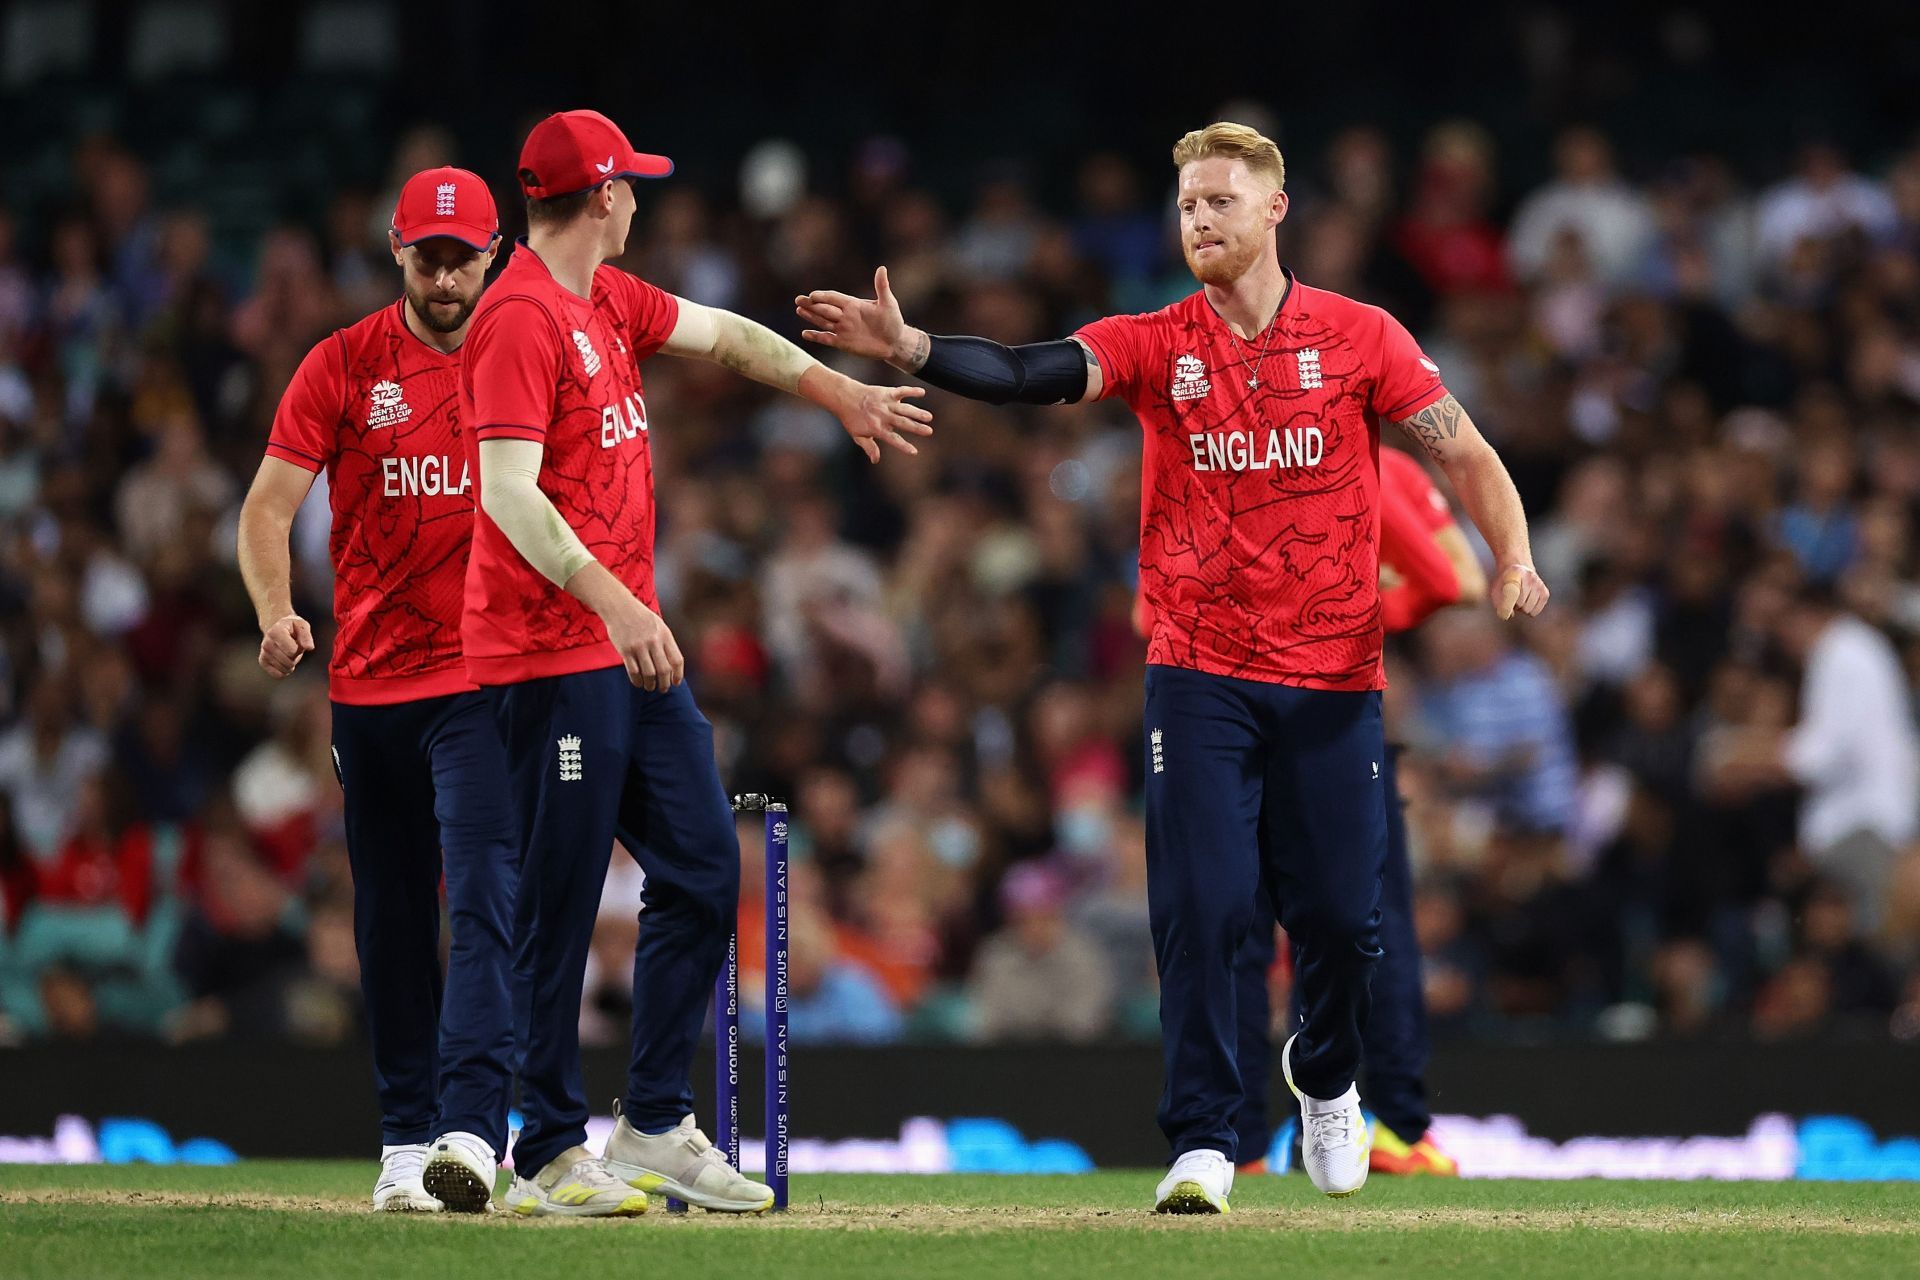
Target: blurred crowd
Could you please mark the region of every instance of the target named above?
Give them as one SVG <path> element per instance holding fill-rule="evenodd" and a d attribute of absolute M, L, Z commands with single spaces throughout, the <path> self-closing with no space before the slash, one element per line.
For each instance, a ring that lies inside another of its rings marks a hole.
<path fill-rule="evenodd" d="M 1499 625 L 1484 606 L 1453 610 L 1389 647 L 1388 717 L 1401 757 L 1432 1017 L 1440 1035 L 1858 1034 L 1920 1038 L 1920 857 L 1913 674 L 1920 656 L 1920 150 L 1865 158 L 1813 141 L 1770 186 L 1707 155 L 1616 157 L 1606 135 L 1575 127 L 1556 140 L 1545 185 L 1514 190 L 1485 132 L 1459 121 L 1407 139 L 1354 129 L 1293 166 L 1281 257 L 1304 281 L 1387 306 L 1408 324 L 1516 475 L 1554 604 L 1536 624 Z M 938 432 L 921 456 L 868 467 L 831 418 L 712 366 L 661 359 L 646 366 L 660 502 L 660 591 L 735 789 L 774 791 L 793 802 L 792 1030 L 798 1042 L 1151 1037 L 1156 1021 L 1140 809 L 1142 644 L 1132 627 L 1140 474 L 1138 428 L 1123 407 L 994 408 L 933 395 Z M 385 189 L 342 191 L 318 217 L 267 234 L 244 275 L 221 270 L 204 212 L 155 202 L 143 160 L 104 135 L 77 146 L 66 210 L 30 226 L 0 206 L 0 1038 L 269 1036 L 326 1044 L 360 1034 L 349 888 L 321 671 L 275 685 L 255 665 L 257 634 L 232 561 L 233 524 L 281 389 L 311 343 L 397 295 L 382 233 L 398 182 L 418 167 L 476 161 L 426 127 L 399 140 Z M 826 170 L 783 142 L 753 149 L 733 190 L 648 184 L 626 265 L 672 291 L 794 331 L 792 295 L 810 287 L 863 290 L 883 262 L 911 322 L 1018 343 L 1057 337 L 1101 313 L 1152 309 L 1191 291 L 1171 222 L 1172 173 L 1090 151 L 1050 204 L 1048 175 L 1013 162 L 986 168 L 957 203 L 937 158 L 878 137 Z M 582 1031 L 622 1041 L 640 886 L 632 861 L 613 850 Z M 322 488 L 296 525 L 296 599 L 316 625 L 330 612 Z M 750 1004 L 762 966 L 761 829 L 743 824 L 742 958 Z"/>

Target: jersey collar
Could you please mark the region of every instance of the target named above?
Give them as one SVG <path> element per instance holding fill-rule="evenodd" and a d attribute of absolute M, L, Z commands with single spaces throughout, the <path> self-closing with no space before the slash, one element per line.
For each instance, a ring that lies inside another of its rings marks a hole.
<path fill-rule="evenodd" d="M 451 362 L 459 361 L 460 348 L 456 348 L 451 352 L 443 351 L 422 339 L 412 329 L 407 320 L 407 301 L 404 295 L 393 304 L 393 322 L 408 341 L 441 359 Z"/>
<path fill-rule="evenodd" d="M 1251 341 L 1257 341 L 1267 332 L 1280 326 L 1282 319 L 1297 311 L 1298 283 L 1291 270 L 1283 266 L 1282 271 L 1285 283 L 1281 302 L 1268 326 L 1252 336 Z M 1214 307 L 1202 287 L 1198 294 L 1207 311 L 1230 336 L 1235 336 L 1229 325 Z"/>
<path fill-rule="evenodd" d="M 547 264 L 531 246 L 527 236 L 523 235 L 515 238 L 516 250 L 514 256 L 515 260 L 523 259 L 530 264 L 529 269 L 535 269 L 546 276 L 561 293 L 584 304 L 591 304 L 591 297 L 582 297 L 558 281 Z"/>

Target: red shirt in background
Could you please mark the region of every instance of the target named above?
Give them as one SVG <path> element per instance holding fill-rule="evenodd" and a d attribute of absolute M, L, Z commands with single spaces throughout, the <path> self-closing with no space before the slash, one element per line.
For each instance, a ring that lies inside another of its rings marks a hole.
<path fill-rule="evenodd" d="M 1433 535 L 1454 523 L 1451 509 L 1420 463 L 1403 451 L 1384 447 L 1380 452 L 1381 478 L 1381 565 L 1390 568 L 1399 580 L 1381 593 L 1384 630 L 1390 633 L 1408 631 L 1433 613 L 1460 600 L 1462 588 L 1456 571 Z"/>

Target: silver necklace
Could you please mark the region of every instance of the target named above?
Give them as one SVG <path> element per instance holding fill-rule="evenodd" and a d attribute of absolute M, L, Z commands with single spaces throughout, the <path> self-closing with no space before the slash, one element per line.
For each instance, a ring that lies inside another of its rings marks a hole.
<path fill-rule="evenodd" d="M 1256 358 L 1249 355 L 1253 370 L 1247 381 L 1248 390 L 1257 390 L 1260 385 L 1260 375 L 1277 326 L 1279 308 L 1277 308 L 1265 331 L 1266 337 Z M 1244 353 L 1248 351 L 1246 344 L 1222 316 L 1222 321 L 1235 345 Z"/>

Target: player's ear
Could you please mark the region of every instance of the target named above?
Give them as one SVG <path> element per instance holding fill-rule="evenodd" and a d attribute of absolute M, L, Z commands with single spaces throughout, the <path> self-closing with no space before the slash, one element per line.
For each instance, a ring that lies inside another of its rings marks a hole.
<path fill-rule="evenodd" d="M 398 240 L 397 233 L 389 228 L 387 235 L 390 249 L 397 265 L 405 266 L 402 248 Z"/>
<path fill-rule="evenodd" d="M 1289 200 L 1284 190 L 1276 190 L 1273 195 L 1269 216 L 1270 220 L 1269 226 L 1277 226 L 1285 219 L 1289 205 Z"/>

